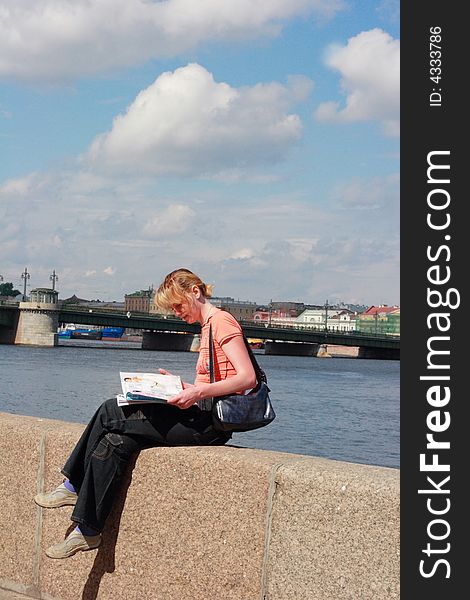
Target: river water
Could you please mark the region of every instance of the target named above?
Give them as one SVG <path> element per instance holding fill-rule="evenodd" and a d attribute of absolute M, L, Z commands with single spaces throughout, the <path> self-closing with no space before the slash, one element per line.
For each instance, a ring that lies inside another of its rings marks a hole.
<path fill-rule="evenodd" d="M 261 351 L 256 353 L 258 361 L 267 374 L 273 404 L 278 417 L 269 426 L 255 431 L 234 434 L 231 443 L 239 446 L 316 456 L 351 462 L 399 468 L 399 361 L 334 358 L 267 356 Z M 43 348 L 0 345 L 0 411 L 85 423 L 102 401 L 120 392 L 119 371 L 135 371 L 154 372 L 160 367 L 182 376 L 183 380 L 193 381 L 197 352 L 141 351 L 139 343 L 63 340 L 56 348 Z"/>

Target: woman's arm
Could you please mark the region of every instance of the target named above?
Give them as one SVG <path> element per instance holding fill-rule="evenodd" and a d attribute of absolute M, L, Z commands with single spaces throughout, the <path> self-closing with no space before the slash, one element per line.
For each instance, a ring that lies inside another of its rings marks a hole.
<path fill-rule="evenodd" d="M 235 376 L 213 383 L 200 383 L 186 388 L 179 394 L 168 400 L 168 404 L 173 404 L 183 409 L 188 408 L 197 401 L 214 396 L 220 396 L 243 391 L 253 388 L 256 384 L 256 375 L 242 336 L 237 336 L 230 339 L 223 344 L 223 351 L 227 358 L 233 366 L 236 372 Z"/>

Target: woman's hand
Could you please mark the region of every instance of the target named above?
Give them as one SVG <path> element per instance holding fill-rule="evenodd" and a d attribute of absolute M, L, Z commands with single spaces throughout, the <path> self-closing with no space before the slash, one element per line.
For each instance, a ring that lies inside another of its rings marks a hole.
<path fill-rule="evenodd" d="M 174 405 L 181 409 L 187 409 L 201 399 L 200 391 L 198 387 L 192 384 L 185 384 L 189 387 L 184 387 L 183 391 L 178 394 L 167 400 L 167 403 Z"/>

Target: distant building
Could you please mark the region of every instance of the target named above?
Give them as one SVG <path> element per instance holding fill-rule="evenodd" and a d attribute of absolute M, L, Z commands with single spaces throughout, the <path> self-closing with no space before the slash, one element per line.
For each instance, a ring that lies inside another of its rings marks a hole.
<path fill-rule="evenodd" d="M 363 333 L 370 333 L 376 335 L 389 335 L 400 336 L 400 309 L 398 305 L 393 306 L 381 305 L 379 306 L 372 306 L 362 313 L 357 315 L 356 320 L 356 331 Z"/>
<path fill-rule="evenodd" d="M 82 305 L 86 305 L 91 301 L 81 298 L 77 297 L 75 294 L 70 297 L 63 300 L 62 299 L 62 304 Z"/>
<path fill-rule="evenodd" d="M 29 302 L 41 303 L 58 304 L 58 292 L 50 288 L 36 288 L 32 290 L 31 289 Z"/>
<path fill-rule="evenodd" d="M 93 300 L 86 303 L 89 308 L 100 310 L 100 309 L 109 310 L 114 310 L 118 312 L 123 312 L 125 309 L 125 302 L 115 301 L 107 301 Z"/>
<path fill-rule="evenodd" d="M 270 312 L 268 307 L 260 306 L 258 306 L 255 311 L 253 317 L 253 321 L 257 323 L 261 323 L 260 322 L 264 323 L 269 321 Z"/>
<path fill-rule="evenodd" d="M 316 308 L 308 308 L 303 311 L 296 319 L 296 324 L 299 325 L 310 328 L 325 329 L 326 325 L 327 316 L 326 312 L 325 307 L 320 307 Z"/>
<path fill-rule="evenodd" d="M 131 312 L 150 313 L 150 307 L 153 306 L 153 301 L 154 291 L 151 287 L 150 289 L 137 291 L 133 293 L 125 295 L 125 306 L 124 310 L 127 312 Z"/>
<path fill-rule="evenodd" d="M 304 311 L 305 307 L 304 303 L 285 301 L 275 301 L 277 302 L 272 302 L 268 305 L 258 305 L 254 314 L 253 319 L 256 323 L 270 324 L 274 326 L 295 326 L 298 315 Z"/>
<path fill-rule="evenodd" d="M 281 310 L 270 307 L 258 306 L 253 317 L 254 323 L 269 325 L 283 327 L 283 326 L 288 327 L 296 325 L 296 316 L 292 315 L 290 310 Z"/>
<path fill-rule="evenodd" d="M 347 332 L 354 331 L 356 327 L 356 313 L 348 309 L 341 309 L 339 310 L 335 307 L 329 306 L 327 311 L 325 306 L 321 306 L 314 308 L 308 308 L 299 315 L 296 320 L 296 325 L 306 328 L 325 330 L 336 332 Z"/>
<path fill-rule="evenodd" d="M 80 298 L 74 295 L 61 301 L 62 305 L 72 305 L 86 307 L 98 310 L 102 309 L 109 310 L 115 310 L 119 312 L 123 312 L 125 308 L 125 303 L 117 301 L 109 301 L 91 300 Z"/>
<path fill-rule="evenodd" d="M 357 312 L 347 309 L 343 309 L 338 312 L 333 311 L 331 315 L 332 316 L 328 315 L 327 325 L 328 331 L 333 331 L 344 332 L 355 331 L 356 327 L 356 320 Z"/>
<path fill-rule="evenodd" d="M 236 300 L 230 297 L 211 297 L 210 302 L 215 306 L 232 314 L 237 320 L 246 321 L 253 321 L 253 319 L 257 306 L 256 302 Z"/>
<path fill-rule="evenodd" d="M 277 314 L 281 318 L 287 318 L 285 317 L 295 318 L 299 316 L 306 308 L 305 304 L 300 302 L 280 301 L 274 301 L 270 304 L 272 312 Z"/>

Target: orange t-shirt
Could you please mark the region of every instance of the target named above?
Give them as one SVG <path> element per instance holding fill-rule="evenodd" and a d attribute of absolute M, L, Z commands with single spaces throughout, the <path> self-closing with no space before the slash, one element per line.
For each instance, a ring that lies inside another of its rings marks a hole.
<path fill-rule="evenodd" d="M 202 326 L 200 343 L 199 356 L 196 367 L 196 375 L 195 384 L 202 383 L 210 383 L 209 354 L 209 325 L 212 325 L 212 333 L 214 345 L 214 369 L 215 381 L 224 380 L 237 374 L 236 370 L 224 354 L 223 349 L 223 344 L 234 337 L 243 335 L 240 325 L 233 316 L 229 313 L 220 309 L 216 308 Z"/>

